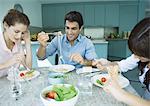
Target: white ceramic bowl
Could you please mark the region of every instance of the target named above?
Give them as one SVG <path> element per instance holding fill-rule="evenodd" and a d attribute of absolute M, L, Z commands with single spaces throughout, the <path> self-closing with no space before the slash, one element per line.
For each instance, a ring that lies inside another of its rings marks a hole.
<path fill-rule="evenodd" d="M 54 99 L 46 100 L 48 99 L 44 98 L 45 96 L 44 92 L 48 91 L 52 89 L 54 85 L 50 85 L 52 86 L 49 86 L 43 89 L 40 95 L 40 97 L 44 105 L 45 106 L 74 106 L 76 103 L 78 99 L 79 95 L 79 90 L 76 86 L 75 88 L 77 92 L 77 95 L 74 97 L 70 99 L 63 101 L 55 101 Z M 55 84 L 58 85 L 64 85 L 70 87 L 68 86 L 73 86 L 69 84 Z"/>
<path fill-rule="evenodd" d="M 64 75 L 65 74 L 61 73 L 50 72 L 48 75 L 48 80 L 49 84 L 63 84 L 64 82 Z M 60 77 L 59 78 L 59 76 L 60 76 Z"/>

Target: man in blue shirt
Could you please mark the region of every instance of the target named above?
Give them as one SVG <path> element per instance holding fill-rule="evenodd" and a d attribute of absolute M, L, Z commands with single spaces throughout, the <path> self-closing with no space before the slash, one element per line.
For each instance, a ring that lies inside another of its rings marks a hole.
<path fill-rule="evenodd" d="M 86 37 L 81 35 L 80 33 L 83 27 L 83 20 L 82 16 L 79 12 L 73 11 L 72 11 L 65 15 L 65 30 L 66 34 L 62 35 L 59 31 L 57 34 L 62 36 L 57 36 L 52 40 L 48 46 L 47 47 L 47 42 L 49 39 L 48 34 L 44 32 L 39 33 L 38 36 L 38 41 L 40 42 L 40 46 L 38 50 L 37 55 L 39 59 L 44 59 L 56 53 L 56 51 L 59 55 L 60 56 L 59 63 L 66 64 L 74 65 L 77 68 L 81 67 L 84 65 L 92 65 L 92 60 L 94 60 L 97 56 L 95 52 L 95 48 L 93 44 L 90 39 L 86 38 Z"/>

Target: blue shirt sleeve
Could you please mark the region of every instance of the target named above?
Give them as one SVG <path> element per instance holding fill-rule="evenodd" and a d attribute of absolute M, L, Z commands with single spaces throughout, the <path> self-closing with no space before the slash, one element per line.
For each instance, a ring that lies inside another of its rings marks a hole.
<path fill-rule="evenodd" d="M 58 45 L 57 43 L 58 41 L 56 36 L 47 46 L 46 49 L 46 55 L 45 56 L 41 58 L 37 56 L 39 60 L 43 60 L 49 57 L 50 56 L 51 56 L 55 53 L 56 53 Z"/>
<path fill-rule="evenodd" d="M 97 57 L 95 50 L 95 48 L 91 40 L 89 39 L 87 40 L 86 41 L 86 48 L 85 55 L 85 59 L 90 60 L 96 59 Z"/>

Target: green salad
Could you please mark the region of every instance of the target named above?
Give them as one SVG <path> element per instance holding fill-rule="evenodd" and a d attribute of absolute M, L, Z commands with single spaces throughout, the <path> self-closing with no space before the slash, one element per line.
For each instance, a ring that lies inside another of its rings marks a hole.
<path fill-rule="evenodd" d="M 52 89 L 52 90 L 47 93 L 46 92 L 46 97 L 51 99 L 55 99 L 57 101 L 64 101 L 72 98 L 76 96 L 78 92 L 76 90 L 74 86 L 59 85 L 54 85 Z"/>

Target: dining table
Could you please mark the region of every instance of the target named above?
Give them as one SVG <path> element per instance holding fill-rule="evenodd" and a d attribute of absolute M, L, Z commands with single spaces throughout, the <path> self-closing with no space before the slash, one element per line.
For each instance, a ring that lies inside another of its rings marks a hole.
<path fill-rule="evenodd" d="M 28 81 L 24 81 L 20 82 L 22 91 L 22 95 L 16 98 L 17 97 L 12 97 L 11 93 L 10 84 L 11 86 L 11 81 L 8 80 L 6 76 L 0 78 L 0 106 L 44 106 L 41 99 L 40 98 L 40 93 L 42 90 L 44 88 L 51 85 L 48 82 L 48 73 L 51 71 L 49 67 L 40 67 L 42 68 L 37 67 L 37 68 L 33 69 L 40 72 L 40 75 Z M 75 106 L 127 106 L 127 105 L 121 102 L 116 100 L 111 94 L 106 92 L 100 87 L 96 86 L 93 83 L 92 89 L 92 93 L 91 95 L 87 94 L 79 94 L 79 97 Z M 65 74 L 66 75 L 65 82 L 65 83 L 74 85 L 75 86 L 82 76 L 76 73 L 76 69 Z M 138 95 L 134 88 L 129 84 L 128 86 L 124 88 L 127 91 L 135 95 Z"/>

